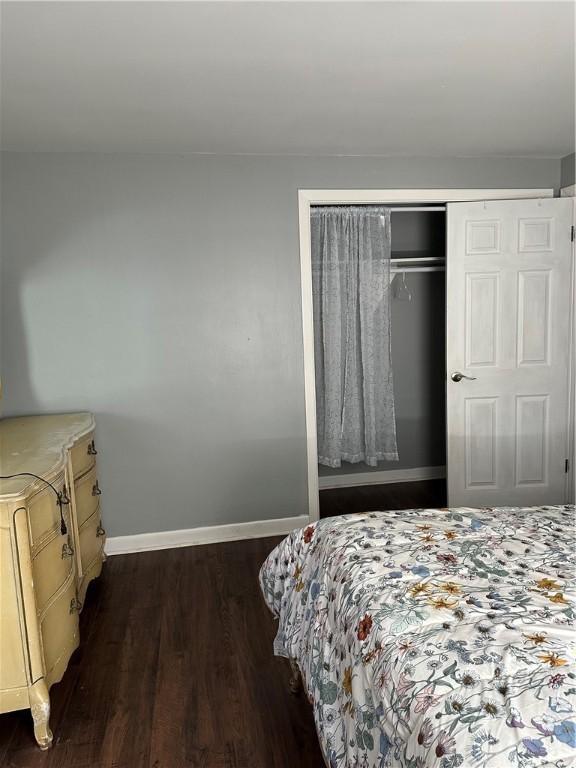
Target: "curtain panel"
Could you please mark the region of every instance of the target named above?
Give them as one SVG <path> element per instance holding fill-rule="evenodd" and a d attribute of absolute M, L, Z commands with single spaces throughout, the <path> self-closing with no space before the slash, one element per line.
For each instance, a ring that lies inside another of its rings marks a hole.
<path fill-rule="evenodd" d="M 311 210 L 311 233 L 317 414 L 318 459 L 321 464 L 331 467 L 340 467 L 342 461 L 376 466 L 379 460 L 398 460 L 394 403 L 390 324 L 390 209 L 378 206 L 316 206 Z"/>

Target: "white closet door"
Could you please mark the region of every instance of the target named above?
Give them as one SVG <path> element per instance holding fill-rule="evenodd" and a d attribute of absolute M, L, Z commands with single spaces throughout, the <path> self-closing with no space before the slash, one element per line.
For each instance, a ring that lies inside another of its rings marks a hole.
<path fill-rule="evenodd" d="M 567 497 L 567 476 L 571 326 L 572 258 L 571 230 L 573 218 L 572 199 L 532 199 L 448 204 L 447 209 L 447 467 L 449 504 L 458 506 L 563 504 Z"/>

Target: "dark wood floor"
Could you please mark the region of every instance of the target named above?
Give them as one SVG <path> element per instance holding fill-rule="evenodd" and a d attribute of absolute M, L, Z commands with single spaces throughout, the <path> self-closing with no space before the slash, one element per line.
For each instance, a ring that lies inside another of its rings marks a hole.
<path fill-rule="evenodd" d="M 81 646 L 72 658 L 63 681 L 51 689 L 54 746 L 47 752 L 40 752 L 33 739 L 31 717 L 28 711 L 0 715 L 0 767 L 14 768 L 324 768 L 310 707 L 304 697 L 289 694 L 289 664 L 271 654 L 276 625 L 261 597 L 257 580 L 259 567 L 279 539 L 255 540 L 111 557 L 101 578 L 90 586 L 81 619 Z M 375 509 L 440 506 L 445 504 L 445 481 L 324 491 L 320 494 L 323 515 Z"/>
<path fill-rule="evenodd" d="M 82 644 L 73 657 L 63 681 L 51 688 L 54 746 L 47 752 L 41 752 L 34 743 L 29 711 L 0 715 L 0 765 L 4 768 L 248 768 L 323 768 L 324 764 L 317 742 L 311 708 L 301 693 L 297 698 L 289 692 L 289 668 L 286 661 L 273 657 L 272 646 L 276 625 L 261 597 L 257 579 L 259 567 L 278 539 L 257 540 L 110 557 L 100 580 L 91 584 L 81 619 Z"/>
<path fill-rule="evenodd" d="M 431 480 L 408 483 L 389 484 L 325 490 L 320 492 L 320 511 L 321 517 L 328 517 L 343 514 L 378 510 L 418 508 L 425 507 L 444 507 L 447 501 L 445 480 Z"/>

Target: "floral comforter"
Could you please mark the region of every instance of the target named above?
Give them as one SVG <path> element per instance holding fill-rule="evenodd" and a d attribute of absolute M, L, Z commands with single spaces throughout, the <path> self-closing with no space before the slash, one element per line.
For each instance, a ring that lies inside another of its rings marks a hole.
<path fill-rule="evenodd" d="M 326 519 L 291 534 L 269 555 L 260 572 L 261 591 L 279 623 L 274 653 L 297 660 L 311 702 L 322 748 L 329 768 L 531 768 L 576 766 L 575 564 L 574 507 L 560 507 L 381 511 Z"/>

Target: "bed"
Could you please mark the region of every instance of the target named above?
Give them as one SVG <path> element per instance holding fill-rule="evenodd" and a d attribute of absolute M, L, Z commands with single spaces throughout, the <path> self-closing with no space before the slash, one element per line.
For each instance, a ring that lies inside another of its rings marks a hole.
<path fill-rule="evenodd" d="M 260 583 L 265 600 L 279 623 L 273 651 L 298 667 L 313 713 L 324 758 L 329 768 L 535 768 L 576 766 L 576 668 L 574 652 L 575 512 L 573 505 L 535 508 L 425 509 L 365 513 L 326 519 L 290 534 L 271 553 L 260 570 Z"/>

